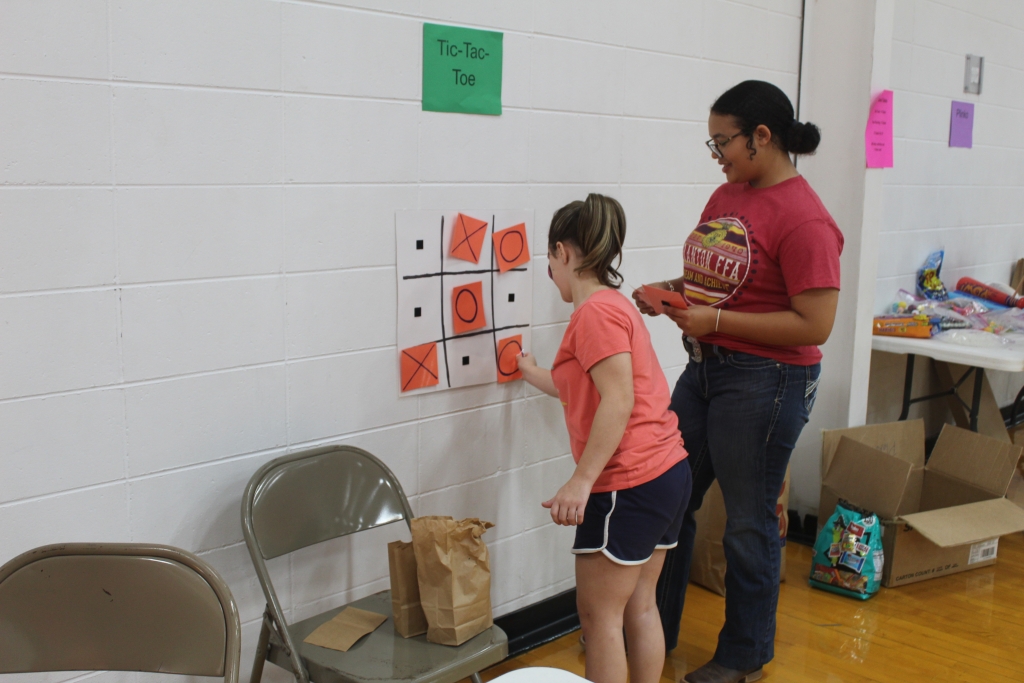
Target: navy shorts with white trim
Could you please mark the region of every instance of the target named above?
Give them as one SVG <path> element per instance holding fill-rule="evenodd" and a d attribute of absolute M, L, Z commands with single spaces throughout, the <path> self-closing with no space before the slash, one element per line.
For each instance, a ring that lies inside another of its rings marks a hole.
<path fill-rule="evenodd" d="M 573 554 L 601 552 L 617 564 L 632 565 L 646 563 L 657 549 L 668 549 L 676 546 L 684 515 L 689 501 L 692 482 L 689 463 L 684 459 L 653 480 L 629 489 L 591 494 L 585 509 L 583 522 L 577 526 Z"/>

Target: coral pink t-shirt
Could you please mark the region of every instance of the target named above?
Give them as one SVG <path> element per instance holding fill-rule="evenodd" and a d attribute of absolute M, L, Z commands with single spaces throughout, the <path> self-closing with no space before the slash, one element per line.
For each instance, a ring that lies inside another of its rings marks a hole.
<path fill-rule="evenodd" d="M 592 489 L 596 493 L 632 488 L 655 479 L 687 456 L 678 427 L 677 417 L 669 408 L 670 397 L 669 388 L 643 320 L 633 304 L 617 291 L 608 289 L 595 292 L 573 313 L 552 367 L 552 378 L 563 405 L 574 460 L 578 463 L 587 443 L 601 397 L 588 371 L 599 362 L 618 353 L 630 353 L 633 373 L 634 405 L 622 440 Z"/>
<path fill-rule="evenodd" d="M 705 207 L 700 224 L 686 240 L 683 251 L 686 300 L 692 304 L 713 306 L 725 310 L 760 313 L 791 310 L 790 298 L 811 288 L 840 288 L 840 256 L 844 242 L 842 233 L 814 191 L 801 175 L 766 188 L 755 188 L 746 183 L 726 183 L 715 191 Z M 716 333 L 702 337 L 701 341 L 795 365 L 807 366 L 818 363 L 822 356 L 817 346 L 779 346 L 759 343 Z"/>

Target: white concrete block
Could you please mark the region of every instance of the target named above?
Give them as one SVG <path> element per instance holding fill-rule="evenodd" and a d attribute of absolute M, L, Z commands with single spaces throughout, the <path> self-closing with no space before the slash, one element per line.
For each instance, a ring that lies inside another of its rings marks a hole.
<path fill-rule="evenodd" d="M 282 67 L 285 90 L 291 91 L 402 99 L 419 99 L 421 86 L 422 36 L 422 23 L 416 19 L 357 11 L 322 5 L 282 4 Z"/>
<path fill-rule="evenodd" d="M 621 178 L 624 183 L 698 183 L 710 181 L 709 174 L 710 160 L 704 163 L 701 148 L 707 138 L 706 125 L 697 123 L 633 119 L 623 121 L 622 161 Z"/>
<path fill-rule="evenodd" d="M 626 115 L 692 121 L 703 123 L 707 120 L 707 103 L 701 99 L 703 63 L 696 59 L 631 50 L 625 50 L 624 88 L 624 111 Z"/>
<path fill-rule="evenodd" d="M 128 468 L 133 477 L 248 453 L 286 446 L 286 372 L 283 365 L 241 370 L 132 386 L 125 390 L 125 407 L 127 426 Z"/>
<path fill-rule="evenodd" d="M 756 65 L 762 68 L 783 72 L 797 73 L 801 38 L 801 17 L 761 10 L 724 0 L 705 0 L 702 32 L 703 46 L 701 54 L 704 58 L 744 65 Z M 722 41 L 723 26 L 729 36 L 743 36 L 742 40 Z"/>
<path fill-rule="evenodd" d="M 267 603 L 246 545 L 242 543 L 208 551 L 200 554 L 200 558 L 214 568 L 230 588 L 238 609 L 240 620 L 243 624 L 261 618 Z M 289 559 L 285 556 L 265 561 L 276 594 L 283 609 L 288 610 L 291 606 Z M 248 665 L 243 659 L 243 669 Z"/>
<path fill-rule="evenodd" d="M 239 516 L 242 497 L 246 484 L 257 469 L 270 460 L 281 455 L 281 450 L 147 476 L 129 481 L 132 540 L 173 545 L 197 553 L 243 542 Z"/>
<path fill-rule="evenodd" d="M 902 91 L 909 90 L 912 86 L 913 45 L 911 43 L 894 40 L 892 44 L 892 50 L 890 70 L 890 81 L 892 89 L 896 91 Z"/>
<path fill-rule="evenodd" d="M 534 9 L 534 32 L 541 35 L 565 37 L 614 45 L 622 45 L 624 38 L 622 28 L 632 7 L 613 0 L 564 0 L 560 2 L 537 2 Z"/>
<path fill-rule="evenodd" d="M 0 222 L 4 227 L 0 234 L 0 292 L 12 292 L 110 284 L 114 282 L 116 274 L 115 237 L 113 218 L 113 192 L 104 189 L 42 188 L 6 188 L 0 191 Z"/>
<path fill-rule="evenodd" d="M 0 130 L 18 132 L 0 136 L 0 159 L 4 159 L 0 176 L 0 184 L 106 184 L 111 182 L 111 163 L 110 88 L 105 85 L 48 81 L 0 79 Z"/>
<path fill-rule="evenodd" d="M 7 298 L 0 301 L 0 399 L 108 385 L 118 381 L 120 372 L 117 343 L 117 293 L 111 290 Z"/>
<path fill-rule="evenodd" d="M 389 267 L 379 269 L 296 275 L 287 277 L 287 333 L 289 358 L 297 358 L 394 345 L 396 332 L 395 307 L 386 302 L 393 302 L 397 295 L 395 270 Z"/>
<path fill-rule="evenodd" d="M 547 368 L 551 367 L 567 327 L 567 323 L 556 323 L 533 328 L 532 336 L 535 354 L 539 365 Z M 538 396 L 541 392 L 535 392 Z"/>
<path fill-rule="evenodd" d="M 395 264 L 395 211 L 417 208 L 417 189 L 412 186 L 365 186 L 349 187 L 328 186 L 324 187 L 285 187 L 285 217 L 286 267 L 288 272 L 389 265 Z"/>
<path fill-rule="evenodd" d="M 522 537 L 523 569 L 523 593 L 529 593 L 575 577 L 575 557 L 571 552 L 575 534 L 575 528 L 570 526 L 559 526 L 552 523 L 524 533 Z"/>
<path fill-rule="evenodd" d="M 376 12 L 384 12 L 402 14 L 415 16 L 419 16 L 420 12 L 420 4 L 419 0 L 323 0 L 324 3 L 357 8 L 364 8 Z"/>
<path fill-rule="evenodd" d="M 122 0 L 111 5 L 111 34 L 110 45 L 114 78 L 119 80 L 277 90 L 281 83 L 281 4 L 265 0 L 179 0 L 175 2 L 154 4 L 143 0 Z"/>
<path fill-rule="evenodd" d="M 524 528 L 524 520 L 520 512 L 522 504 L 523 492 L 520 471 L 502 473 L 496 476 L 476 480 L 469 483 L 421 495 L 418 500 L 417 515 L 449 515 L 457 519 L 474 517 L 494 523 L 495 527 L 487 532 L 484 541 L 491 543 L 520 534 Z"/>
<path fill-rule="evenodd" d="M 499 117 L 424 111 L 419 116 L 419 179 L 428 182 L 521 182 L 528 174 L 528 147 L 522 143 L 528 136 L 530 114 L 520 111 L 508 110 Z"/>
<path fill-rule="evenodd" d="M 793 17 L 800 17 L 802 13 L 802 0 L 732 0 L 738 4 L 768 10 Z"/>
<path fill-rule="evenodd" d="M 481 409 L 427 420 L 420 423 L 420 490 L 426 492 L 472 481 L 521 466 L 524 460 L 524 444 L 523 403 L 497 405 Z"/>
<path fill-rule="evenodd" d="M 207 90 L 188 90 L 118 86 L 114 90 L 114 148 L 116 180 L 122 184 L 157 184 L 270 183 L 280 181 L 282 169 L 282 98 L 278 96 Z"/>
<path fill-rule="evenodd" d="M 295 97 L 286 99 L 284 144 L 288 152 L 285 165 L 285 179 L 291 182 L 410 182 L 416 180 L 417 158 L 417 121 L 419 105 L 390 102 L 362 101 L 307 97 Z"/>
<path fill-rule="evenodd" d="M 283 269 L 283 191 L 279 188 L 228 188 L 139 188 L 119 189 L 116 194 L 120 282 L 129 283 L 276 273 Z"/>
<path fill-rule="evenodd" d="M 556 38 L 534 37 L 531 48 L 532 106 L 538 109 L 607 114 L 621 114 L 623 110 L 623 80 L 625 64 L 625 52 L 621 48 L 566 41 Z"/>
<path fill-rule="evenodd" d="M 101 0 L 35 0 L 31 2 L 4 2 L 3 20 L 0 24 L 0 72 L 105 79 L 109 76 L 106 2 Z"/>
<path fill-rule="evenodd" d="M 512 33 L 505 33 L 503 39 L 502 100 L 503 107 L 517 107 L 528 108 L 532 106 L 531 91 L 532 74 L 531 67 L 531 52 L 534 39 L 533 35 L 527 35 Z M 518 6 L 522 3 L 492 5 L 496 7 L 505 7 Z M 470 7 L 474 5 L 459 4 L 464 7 Z"/>
<path fill-rule="evenodd" d="M 122 350 L 125 377 L 129 381 L 284 360 L 284 289 L 282 277 L 263 278 L 129 288 L 122 291 L 122 317 L 123 321 Z"/>
<path fill-rule="evenodd" d="M 567 177 L 581 183 L 618 183 L 621 174 L 623 123 L 622 119 L 602 116 L 538 112 L 531 115 L 529 140 L 530 156 L 530 179 L 534 182 L 563 182 Z"/>
<path fill-rule="evenodd" d="M 701 32 L 703 7 L 701 0 L 649 0 L 629 6 L 623 17 L 626 46 L 649 51 L 678 55 L 699 56 L 702 42 Z M 667 89 L 676 89 L 678 85 L 666 79 L 657 87 Z M 627 71 L 627 81 L 639 74 Z"/>
<path fill-rule="evenodd" d="M 54 493 L 116 480 L 125 477 L 123 399 L 122 392 L 117 390 L 103 390 L 67 395 L 0 403 L 0 431 L 4 436 L 4 445 L 0 455 L 0 468 L 5 474 L 0 480 L 0 503 Z"/>
<path fill-rule="evenodd" d="M 680 249 L 692 230 L 699 224 L 702 212 L 715 187 L 714 185 L 700 185 L 660 184 L 656 185 L 623 185 L 617 194 L 627 216 L 627 229 L 625 245 L 627 249 L 674 246 Z M 705 163 L 700 159 L 695 163 Z"/>
<path fill-rule="evenodd" d="M 289 363 L 289 443 L 298 443 L 341 436 L 352 432 L 414 420 L 417 416 L 417 405 L 415 397 L 399 397 L 399 354 L 394 347 L 333 357 Z"/>
<path fill-rule="evenodd" d="M 489 539 L 486 534 L 483 538 L 488 548 L 491 585 L 491 596 L 492 610 L 497 606 L 510 602 L 522 595 L 522 575 L 523 557 L 521 551 L 521 536 L 499 540 Z"/>
<path fill-rule="evenodd" d="M 524 428 L 517 438 L 524 440 L 525 460 L 527 465 L 550 461 L 570 453 L 570 446 L 564 416 L 564 410 L 558 398 L 542 394 L 526 400 L 523 405 Z M 531 490 L 528 486 L 525 490 Z"/>
<path fill-rule="evenodd" d="M 451 184 L 439 184 L 419 185 L 418 190 L 418 208 L 448 211 L 456 206 L 473 207 L 485 207 L 493 211 L 532 209 L 530 186 L 522 183 L 510 184 L 491 184 L 471 185 L 463 183 Z M 539 248 L 543 252 L 547 246 L 536 244 L 537 237 L 529 237 L 531 252 L 536 253 Z M 547 226 L 545 222 L 544 231 L 546 237 Z M 534 221 L 536 232 L 536 217 Z"/>
<path fill-rule="evenodd" d="M 463 25 L 486 30 L 531 32 L 534 21 L 534 4 L 530 2 L 502 3 L 465 3 L 458 0 L 432 0 L 421 7 L 421 15 L 426 21 L 450 24 Z M 517 34 L 505 33 L 504 41 Z"/>
<path fill-rule="evenodd" d="M 0 506 L 0 545 L 4 550 L 5 561 L 33 548 L 49 544 L 77 542 L 127 542 L 131 539 L 128 526 L 128 512 L 125 483 L 120 482 L 72 491 L 61 495 L 50 496 Z"/>
<path fill-rule="evenodd" d="M 592 192 L 619 199 L 623 188 L 617 184 L 565 184 L 557 182 L 553 184 L 534 184 L 529 187 L 530 196 L 529 204 L 534 210 L 535 215 L 533 240 L 531 250 L 535 257 L 546 257 L 548 250 L 548 237 L 552 218 L 557 210 L 574 201 L 583 201 Z M 538 293 L 549 288 L 551 284 L 546 277 L 547 259 L 538 264 L 535 258 L 535 271 L 545 273 L 545 286 L 539 289 L 535 283 L 535 300 Z"/>
<path fill-rule="evenodd" d="M 495 382 L 428 393 L 419 395 L 419 418 L 425 418 L 503 403 L 526 397 L 534 393 L 531 387 L 521 380 L 507 383 L 500 383 Z"/>
<path fill-rule="evenodd" d="M 755 59 L 745 64 L 722 61 L 704 61 L 701 92 L 698 104 L 704 107 L 703 121 L 706 121 L 712 105 L 724 92 L 743 81 L 752 79 L 768 81 L 783 90 L 794 106 L 798 95 L 798 83 L 796 58 L 794 55 L 791 66 L 782 70 L 772 69 Z M 710 152 L 705 149 L 700 152 L 706 154 L 705 158 L 710 158 Z"/>

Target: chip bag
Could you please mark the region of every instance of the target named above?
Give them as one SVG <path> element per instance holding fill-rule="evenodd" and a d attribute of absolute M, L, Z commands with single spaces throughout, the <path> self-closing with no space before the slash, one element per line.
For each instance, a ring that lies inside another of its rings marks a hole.
<path fill-rule="evenodd" d="M 809 583 L 812 587 L 864 600 L 869 598 L 879 591 L 884 562 L 882 539 L 882 526 L 877 516 L 841 500 L 816 540 Z"/>
<path fill-rule="evenodd" d="M 948 292 L 940 278 L 940 274 L 945 252 L 941 250 L 930 254 L 917 273 L 917 294 L 926 299 L 944 301 L 948 299 Z"/>

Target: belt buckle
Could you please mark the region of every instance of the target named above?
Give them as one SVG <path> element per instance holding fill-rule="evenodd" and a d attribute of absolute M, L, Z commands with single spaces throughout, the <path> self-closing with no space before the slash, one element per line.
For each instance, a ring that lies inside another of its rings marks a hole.
<path fill-rule="evenodd" d="M 703 355 L 700 343 L 697 339 L 691 336 L 685 335 L 683 337 L 684 345 L 689 351 L 691 356 L 695 362 L 699 363 L 703 361 Z"/>

